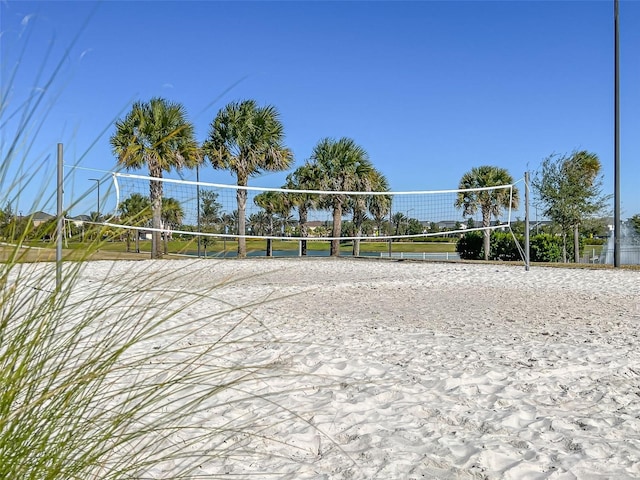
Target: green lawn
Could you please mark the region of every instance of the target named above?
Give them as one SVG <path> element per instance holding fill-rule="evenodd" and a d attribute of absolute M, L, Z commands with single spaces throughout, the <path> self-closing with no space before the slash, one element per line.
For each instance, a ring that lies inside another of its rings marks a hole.
<path fill-rule="evenodd" d="M 392 252 L 440 253 L 455 252 L 455 243 L 431 242 L 392 242 Z M 215 252 L 220 253 L 237 251 L 237 241 L 217 241 L 207 246 L 207 252 Z M 370 253 L 387 252 L 389 248 L 389 242 L 376 242 L 364 241 L 360 243 L 361 253 Z M 180 253 L 192 252 L 198 250 L 196 241 L 189 242 L 181 241 L 170 241 L 169 251 Z M 299 240 L 273 240 L 273 250 L 280 251 L 297 252 L 299 248 Z M 307 250 L 316 252 L 323 251 L 329 252 L 330 246 L 329 241 L 317 241 L 307 240 Z M 266 251 L 266 241 L 248 239 L 247 244 L 247 251 Z M 341 246 L 341 252 L 351 253 L 353 247 L 351 242 L 344 242 Z M 150 246 L 145 245 L 144 249 L 148 250 Z M 201 250 L 205 249 L 201 245 Z"/>
<path fill-rule="evenodd" d="M 131 245 L 132 251 L 126 252 L 126 242 L 116 241 L 109 241 L 97 245 L 93 242 L 64 242 L 63 255 L 64 260 L 99 259 L 149 259 L 151 246 L 151 241 L 140 241 L 141 253 L 135 253 L 133 241 Z M 451 243 L 439 241 L 433 242 L 392 242 L 392 253 L 455 253 L 455 243 Z M 51 242 L 33 241 L 28 243 L 31 249 L 22 249 L 20 261 L 55 261 L 55 243 Z M 174 258 L 178 255 L 197 255 L 197 242 L 195 238 L 190 240 L 173 240 L 169 242 L 169 254 Z M 225 252 L 230 256 L 234 256 L 237 249 L 237 242 L 217 239 L 208 244 L 206 250 L 208 256 L 224 256 Z M 385 253 L 389 251 L 389 242 L 362 241 L 360 248 L 362 254 Z M 298 240 L 273 241 L 273 250 L 278 251 L 288 251 L 292 257 L 297 254 L 299 246 Z M 308 240 L 307 249 L 312 252 L 329 252 L 329 242 Z M 247 248 L 248 252 L 260 252 L 264 254 L 266 247 L 266 241 L 247 239 Z M 585 245 L 582 255 L 598 256 L 603 249 L 602 245 Z M 13 252 L 13 246 L 0 246 L 0 261 L 6 261 Z M 352 253 L 352 242 L 346 242 L 341 245 L 341 254 L 348 255 Z M 201 244 L 201 254 L 205 252 L 205 246 Z"/>
<path fill-rule="evenodd" d="M 392 242 L 392 252 L 417 253 L 455 253 L 455 243 L 439 242 Z M 108 253 L 121 258 L 132 258 L 147 254 L 151 248 L 151 241 L 140 241 L 140 250 L 144 253 L 136 254 L 132 251 L 135 247 L 133 241 L 130 246 L 132 252 L 127 252 L 126 242 L 116 241 L 108 241 L 101 243 L 97 249 L 104 254 Z M 225 252 L 232 254 L 237 251 L 237 241 L 217 239 L 206 246 L 201 242 L 201 254 L 206 251 L 208 255 L 219 255 L 223 256 Z M 168 253 L 176 255 L 195 255 L 197 251 L 197 240 L 195 238 L 188 240 L 170 240 L 168 246 Z M 64 243 L 65 257 L 71 259 L 78 258 L 89 249 L 96 250 L 95 242 L 74 242 L 70 241 Z M 27 245 L 35 248 L 31 255 L 42 259 L 49 258 L 52 253 L 55 257 L 55 242 L 30 241 Z M 359 245 L 362 253 L 372 253 L 389 252 L 389 242 L 381 242 L 364 241 Z M 294 255 L 299 250 L 299 240 L 273 240 L 273 247 L 274 251 L 287 251 Z M 317 252 L 326 251 L 328 255 L 330 245 L 328 241 L 318 241 L 308 240 L 307 245 L 307 250 Z M 247 239 L 247 248 L 248 252 L 264 252 L 266 248 L 266 240 Z M 352 250 L 352 242 L 344 242 L 341 246 L 341 253 L 350 254 Z"/>

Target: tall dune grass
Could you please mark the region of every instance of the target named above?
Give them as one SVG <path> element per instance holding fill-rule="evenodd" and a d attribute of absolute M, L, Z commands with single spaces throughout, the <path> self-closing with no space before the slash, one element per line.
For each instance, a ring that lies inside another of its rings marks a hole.
<path fill-rule="evenodd" d="M 25 234 L 15 236 L 0 270 L 0 478 L 25 480 L 201 478 L 200 466 L 238 456 L 249 461 L 267 453 L 260 450 L 255 439 L 266 439 L 273 428 L 287 421 L 306 421 L 283 406 L 282 393 L 265 388 L 273 375 L 286 373 L 279 359 L 270 354 L 264 345 L 277 342 L 265 327 L 251 318 L 252 304 L 239 307 L 215 298 L 218 285 L 201 285 L 198 270 L 213 267 L 213 262 L 186 262 L 173 272 L 170 262 L 145 262 L 134 271 L 112 262 L 109 274 L 96 278 L 85 261 L 102 245 L 97 241 L 88 245 L 80 261 L 64 264 L 61 285 L 57 286 L 54 263 L 23 263 Z M 11 135 L 3 132 L 0 205 L 18 200 L 27 186 L 33 187 L 38 170 L 31 156 L 36 136 L 47 113 L 46 99 L 64 58 L 49 73 L 39 72 L 46 88 L 11 104 L 11 83 L 15 77 L 13 70 L 2 77 L 9 80 L 1 92 L 0 126 L 14 125 Z M 254 415 L 237 413 L 259 408 L 258 403 L 280 413 L 257 423 Z M 200 335 L 205 325 L 213 337 Z M 48 202 L 43 188 L 40 201 Z M 206 309 L 197 306 L 206 300 Z"/>
<path fill-rule="evenodd" d="M 256 362 L 255 350 L 265 343 L 257 337 L 256 329 L 246 328 L 247 311 L 222 305 L 219 311 L 194 316 L 197 304 L 205 295 L 211 305 L 212 287 L 198 289 L 193 282 L 176 282 L 177 272 L 160 271 L 149 261 L 146 270 L 136 275 L 138 282 L 119 273 L 91 282 L 84 272 L 84 263 L 66 265 L 62 289 L 55 291 L 53 264 L 3 264 L 1 277 L 2 297 L 0 338 L 0 478 L 41 479 L 95 479 L 152 478 L 150 471 L 165 478 L 193 478 L 200 464 L 239 454 L 249 459 L 261 456 L 260 451 L 245 448 L 254 436 L 262 436 L 252 417 L 218 418 L 216 412 L 233 409 L 233 404 L 254 401 L 256 385 L 270 381 L 272 358 Z M 215 338 L 203 338 L 197 334 L 205 326 L 218 323 L 222 324 Z"/>

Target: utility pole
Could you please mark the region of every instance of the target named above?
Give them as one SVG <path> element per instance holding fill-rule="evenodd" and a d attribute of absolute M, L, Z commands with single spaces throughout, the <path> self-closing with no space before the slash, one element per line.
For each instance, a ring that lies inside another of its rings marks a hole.
<path fill-rule="evenodd" d="M 530 271 L 530 223 L 529 200 L 529 172 L 527 171 L 524 176 L 525 192 L 525 245 L 524 249 L 525 263 L 525 271 Z"/>
<path fill-rule="evenodd" d="M 620 171 L 620 122 L 619 99 L 619 0 L 614 0 L 614 35 L 615 39 L 614 44 L 614 267 L 620 267 L 621 228 Z"/>

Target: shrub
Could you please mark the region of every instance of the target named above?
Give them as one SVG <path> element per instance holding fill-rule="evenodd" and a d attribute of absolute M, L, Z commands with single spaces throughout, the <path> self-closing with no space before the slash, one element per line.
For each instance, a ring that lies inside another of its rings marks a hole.
<path fill-rule="evenodd" d="M 530 238 L 530 261 L 535 262 L 562 262 L 562 237 L 550 234 L 538 234 Z M 499 232 L 493 231 L 491 237 L 489 260 L 518 261 L 522 258 L 511 232 Z M 483 232 L 475 231 L 464 234 L 456 244 L 456 250 L 462 259 L 479 260 L 484 257 L 483 244 Z M 573 257 L 573 241 L 567 241 L 567 256 L 570 261 Z M 517 240 L 524 249 L 524 235 L 516 235 Z M 584 247 L 585 239 L 581 238 L 580 243 L 581 251 Z"/>
<path fill-rule="evenodd" d="M 515 261 L 521 260 L 522 258 L 511 232 L 497 232 L 493 231 L 491 237 L 490 250 L 490 254 L 489 258 L 492 260 Z M 517 235 L 519 243 L 524 244 L 523 237 Z"/>
<path fill-rule="evenodd" d="M 517 261 L 521 259 L 521 256 L 513 238 L 513 235 L 509 232 L 498 232 L 494 231 L 491 235 L 490 251 L 489 260 Z M 484 233 L 480 231 L 475 231 L 464 234 L 457 243 L 456 250 L 462 259 L 480 260 L 484 258 L 483 238 Z"/>
<path fill-rule="evenodd" d="M 534 262 L 558 262 L 562 260 L 562 239 L 561 237 L 549 234 L 538 234 L 530 238 L 530 259 Z"/>
<path fill-rule="evenodd" d="M 473 231 L 464 234 L 456 243 L 456 250 L 462 259 L 473 260 L 479 260 L 483 258 L 483 232 Z"/>

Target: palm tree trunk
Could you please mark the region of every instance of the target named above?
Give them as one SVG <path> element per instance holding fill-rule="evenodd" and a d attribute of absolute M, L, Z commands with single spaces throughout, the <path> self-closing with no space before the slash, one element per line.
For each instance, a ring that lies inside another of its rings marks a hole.
<path fill-rule="evenodd" d="M 238 237 L 238 258 L 245 258 L 247 254 L 246 244 L 246 240 L 244 237 L 246 230 L 246 224 L 245 219 L 247 192 L 245 189 L 238 189 L 237 192 L 238 216 L 238 235 L 242 235 Z M 242 179 L 238 178 L 238 186 L 246 186 L 246 179 Z"/>
<path fill-rule="evenodd" d="M 354 228 L 354 236 L 359 238 L 362 234 L 362 226 L 364 219 L 364 206 L 355 204 L 358 206 L 354 208 L 353 220 Z M 355 257 L 359 256 L 360 252 L 360 239 L 354 239 L 353 242 L 352 255 Z"/>
<path fill-rule="evenodd" d="M 331 241 L 331 245 L 330 254 L 332 256 L 340 256 L 340 243 L 341 229 L 342 207 L 342 203 L 338 200 L 334 202 L 333 213 L 333 225 L 332 236 L 335 238 Z"/>
<path fill-rule="evenodd" d="M 353 236 L 360 237 L 362 234 L 362 219 L 360 214 L 354 216 L 354 221 L 355 235 Z M 352 256 L 356 257 L 360 255 L 360 239 L 358 238 L 353 240 Z"/>
<path fill-rule="evenodd" d="M 162 182 L 152 180 L 150 183 L 150 198 L 152 210 L 152 226 L 154 230 L 152 233 L 152 239 L 151 258 L 154 259 L 162 258 L 162 252 L 161 231 L 160 233 L 161 225 L 162 193 L 163 187 Z M 160 169 L 154 169 L 150 168 L 150 177 L 162 178 L 162 174 Z"/>
<path fill-rule="evenodd" d="M 489 260 L 490 248 L 490 237 L 491 231 L 489 230 L 491 219 L 491 212 L 487 209 L 483 209 L 482 213 L 483 219 L 482 219 L 484 230 L 483 229 L 484 237 L 484 260 L 487 261 Z"/>

